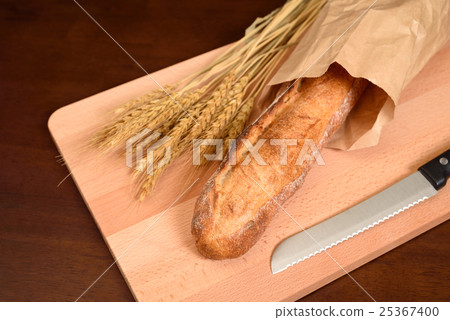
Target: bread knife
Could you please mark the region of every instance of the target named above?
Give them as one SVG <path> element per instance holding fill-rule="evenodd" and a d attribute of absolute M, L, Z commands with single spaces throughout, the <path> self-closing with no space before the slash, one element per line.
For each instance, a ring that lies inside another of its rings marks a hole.
<path fill-rule="evenodd" d="M 271 269 L 273 274 L 280 272 L 319 253 L 355 236 L 364 231 L 388 219 L 437 194 L 438 190 L 444 187 L 450 175 L 450 149 L 422 166 L 414 173 L 370 198 L 327 220 L 292 236 L 283 241 L 276 247 L 271 260 Z"/>

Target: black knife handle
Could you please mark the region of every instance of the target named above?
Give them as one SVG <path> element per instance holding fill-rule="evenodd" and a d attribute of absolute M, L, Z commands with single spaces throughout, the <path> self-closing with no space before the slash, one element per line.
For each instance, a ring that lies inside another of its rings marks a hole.
<path fill-rule="evenodd" d="M 424 176 L 433 186 L 437 190 L 438 190 L 445 186 L 447 180 L 450 176 L 450 149 L 428 162 L 422 166 L 418 169 Z"/>

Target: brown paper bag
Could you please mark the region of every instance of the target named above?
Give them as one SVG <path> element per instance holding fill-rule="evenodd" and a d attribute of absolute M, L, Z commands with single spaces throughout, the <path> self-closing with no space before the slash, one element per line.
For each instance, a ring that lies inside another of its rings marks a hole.
<path fill-rule="evenodd" d="M 352 76 L 366 78 L 372 83 L 349 115 L 345 123 L 332 138 L 327 147 L 350 150 L 377 145 L 382 127 L 393 118 L 395 104 L 397 104 L 402 90 L 427 62 L 450 38 L 450 0 L 362 0 L 353 2 L 345 0 L 331 0 L 324 6 L 315 22 L 305 34 L 289 57 L 268 84 L 273 85 L 303 77 L 316 77 L 325 73 L 329 65 L 336 62 L 343 66 Z"/>

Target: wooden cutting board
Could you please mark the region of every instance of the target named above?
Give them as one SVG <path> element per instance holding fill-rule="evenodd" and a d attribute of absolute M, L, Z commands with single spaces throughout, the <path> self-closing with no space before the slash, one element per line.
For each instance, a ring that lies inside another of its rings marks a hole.
<path fill-rule="evenodd" d="M 190 225 L 195 199 L 213 168 L 199 174 L 200 179 L 185 195 L 166 211 L 191 182 L 186 180 L 192 168 L 182 160 L 176 161 L 163 176 L 157 188 L 149 199 L 139 204 L 133 198 L 133 184 L 124 158 L 114 154 L 101 155 L 85 146 L 89 136 L 112 116 L 111 110 L 118 105 L 157 87 L 149 77 L 145 76 L 59 109 L 49 119 L 49 129 L 71 172 L 73 177 L 102 234 L 135 297 L 138 301 L 268 301 L 295 300 L 344 275 L 344 271 L 326 254 L 322 253 L 275 275 L 270 271 L 270 257 L 275 247 L 284 239 L 300 231 L 295 223 L 283 212 L 279 211 L 261 240 L 244 257 L 226 261 L 214 261 L 203 258 L 197 252 L 190 233 Z M 314 167 L 309 174 L 303 187 L 283 206 L 303 227 L 310 227 L 364 200 L 412 173 L 424 162 L 436 156 L 450 147 L 450 54 L 450 46 L 446 45 L 427 65 L 404 91 L 393 121 L 383 128 L 379 144 L 374 147 L 349 152 L 327 149 L 322 152 L 327 165 Z M 450 218 L 450 185 L 434 197 L 329 250 L 329 254 L 348 272 L 415 237 Z M 178 80 L 206 65 L 225 49 L 221 48 L 154 73 L 153 77 L 163 84 Z M 364 279 L 357 279 L 362 286 L 372 286 Z"/>

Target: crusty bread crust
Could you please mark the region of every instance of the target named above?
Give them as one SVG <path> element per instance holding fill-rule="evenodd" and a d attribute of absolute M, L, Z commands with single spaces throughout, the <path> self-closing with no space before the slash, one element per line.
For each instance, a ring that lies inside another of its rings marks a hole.
<path fill-rule="evenodd" d="M 236 143 L 236 164 L 232 164 L 229 160 L 225 159 L 213 176 L 209 179 L 196 203 L 192 225 L 192 232 L 199 252 L 207 258 L 216 259 L 236 258 L 247 252 L 260 238 L 279 206 L 291 196 L 302 184 L 313 161 L 305 161 L 300 165 L 295 162 L 306 139 L 313 139 L 319 150 L 326 144 L 330 136 L 339 128 L 365 88 L 367 81 L 363 79 L 353 79 L 339 64 L 333 64 L 322 77 L 304 79 L 294 86 L 271 108 L 241 134 Z M 244 166 L 243 162 L 249 153 L 243 139 L 247 139 L 254 145 L 258 139 L 297 139 L 297 146 L 289 146 L 287 156 L 287 165 L 280 164 L 280 147 L 266 141 L 260 149 L 259 153 L 267 165 L 260 164 L 254 160 Z"/>

